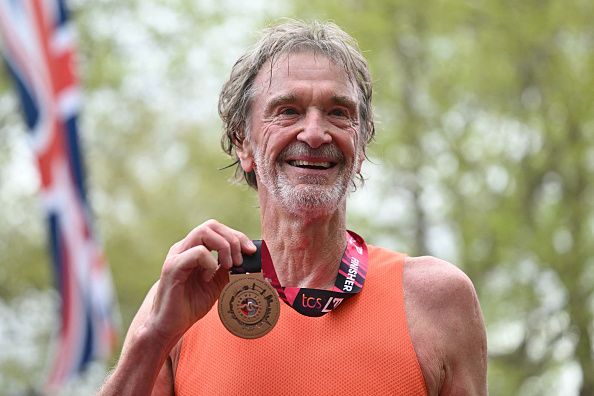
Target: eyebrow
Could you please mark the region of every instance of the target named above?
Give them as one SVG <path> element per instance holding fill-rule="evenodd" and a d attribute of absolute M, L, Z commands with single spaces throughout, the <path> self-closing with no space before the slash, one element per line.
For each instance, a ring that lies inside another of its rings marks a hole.
<path fill-rule="evenodd" d="M 265 108 L 265 114 L 269 114 L 278 106 L 290 103 L 295 103 L 298 99 L 297 94 L 293 93 L 289 93 L 287 94 L 282 94 L 274 97 L 267 102 Z"/>
<path fill-rule="evenodd" d="M 357 103 L 354 100 L 347 96 L 343 96 L 333 95 L 332 98 L 333 103 L 337 104 L 338 105 L 343 106 L 349 109 L 349 111 L 356 112 L 357 107 Z"/>

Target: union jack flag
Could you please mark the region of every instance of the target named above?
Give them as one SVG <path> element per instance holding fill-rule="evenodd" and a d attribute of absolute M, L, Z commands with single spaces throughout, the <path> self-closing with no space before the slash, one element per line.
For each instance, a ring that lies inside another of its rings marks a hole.
<path fill-rule="evenodd" d="M 78 137 L 77 118 L 81 103 L 81 95 L 75 71 L 73 27 L 69 22 L 65 2 L 58 0 L 0 0 L 0 32 L 4 39 L 3 52 L 8 71 L 12 76 L 19 94 L 30 139 L 37 161 L 40 176 L 42 204 L 47 218 L 51 254 L 56 284 L 61 296 L 61 320 L 58 339 L 47 383 L 48 390 L 55 390 L 85 369 L 92 360 L 109 356 L 115 345 L 117 311 L 109 268 L 93 230 L 86 190 L 81 148 Z"/>

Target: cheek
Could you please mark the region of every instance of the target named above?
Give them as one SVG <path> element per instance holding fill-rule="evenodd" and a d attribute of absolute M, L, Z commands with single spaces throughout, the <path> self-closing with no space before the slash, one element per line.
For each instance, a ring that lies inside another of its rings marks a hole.
<path fill-rule="evenodd" d="M 272 159 L 276 160 L 284 148 L 297 139 L 297 133 L 293 132 L 291 129 L 283 127 L 277 123 L 272 123 L 263 128 L 261 136 L 258 143 L 258 146 L 266 159 Z"/>
<path fill-rule="evenodd" d="M 357 162 L 359 158 L 355 158 L 355 155 L 361 156 L 362 155 L 360 147 L 360 140 L 358 137 L 358 132 L 351 130 L 343 130 L 333 135 L 333 141 L 342 152 L 344 154 L 346 161 L 352 161 Z"/>

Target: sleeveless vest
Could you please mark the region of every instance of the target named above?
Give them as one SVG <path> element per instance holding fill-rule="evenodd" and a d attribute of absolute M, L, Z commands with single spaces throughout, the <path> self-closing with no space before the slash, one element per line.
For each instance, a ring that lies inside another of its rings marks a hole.
<path fill-rule="evenodd" d="M 241 339 L 229 333 L 219 320 L 216 306 L 183 336 L 174 375 L 175 395 L 344 395 L 351 394 L 374 395 L 426 395 L 424 379 L 409 335 L 405 313 L 403 286 L 404 255 L 369 245 L 369 266 L 364 287 L 359 294 L 346 300 L 335 310 L 319 318 L 303 316 L 281 301 L 281 313 L 276 327 L 262 338 L 251 340 Z"/>

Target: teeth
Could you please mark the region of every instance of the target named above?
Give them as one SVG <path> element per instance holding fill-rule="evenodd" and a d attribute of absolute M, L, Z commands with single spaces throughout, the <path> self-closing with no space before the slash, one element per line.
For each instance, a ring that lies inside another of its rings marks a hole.
<path fill-rule="evenodd" d="M 297 166 L 313 167 L 320 168 L 329 168 L 333 165 L 329 162 L 314 162 L 299 160 L 289 161 L 290 165 Z"/>

